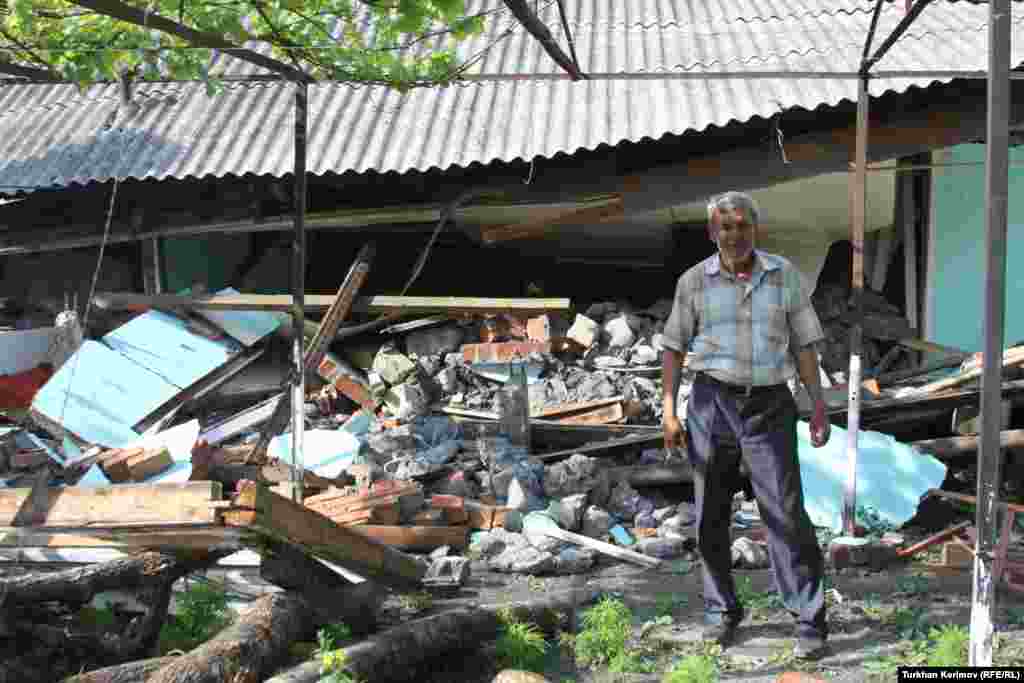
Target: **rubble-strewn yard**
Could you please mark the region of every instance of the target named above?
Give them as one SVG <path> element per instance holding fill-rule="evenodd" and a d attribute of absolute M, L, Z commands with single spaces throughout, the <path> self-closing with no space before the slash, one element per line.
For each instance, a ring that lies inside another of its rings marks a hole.
<path fill-rule="evenodd" d="M 235 398 L 229 392 L 274 367 L 282 378 L 291 329 L 286 317 L 257 310 L 256 298 L 224 292 L 251 307 L 245 312 L 176 305 L 157 310 L 135 295 L 104 295 L 129 310 L 110 329 L 82 334 L 74 315 L 64 317 L 29 369 L 3 377 L 8 425 L 0 436 L 0 514 L 8 516 L 0 553 L 11 568 L 2 582 L 6 675 L 12 680 L 56 680 L 85 671 L 76 681 L 343 681 L 349 673 L 373 680 L 491 681 L 501 667 L 542 669 L 549 680 L 603 680 L 604 673 L 651 681 L 676 666 L 675 683 L 701 673 L 726 679 L 770 680 L 795 665 L 786 653 L 789 621 L 769 587 L 764 531 L 757 508 L 738 479 L 732 531 L 734 563 L 751 616 L 747 639 L 725 654 L 694 644 L 701 601 L 689 467 L 684 453 L 666 453 L 661 443 L 661 340 L 671 303 L 596 302 L 577 310 L 566 300 L 364 299 L 361 310 L 399 313 L 385 325 L 360 322 L 363 332 L 310 322 L 302 477 L 303 499 L 294 502 L 287 394 L 279 380 Z M 972 518 L 969 503 L 924 496 L 931 488 L 970 492 L 972 479 L 960 456 L 977 447 L 969 436 L 909 444 L 870 430 L 862 438 L 860 522 L 873 545 L 831 572 L 835 653 L 807 671 L 853 680 L 884 674 L 898 661 L 922 661 L 961 637 L 958 631 L 932 632 L 930 627 L 966 623 L 965 523 L 917 554 L 897 555 L 928 535 Z M 869 307 L 869 363 L 875 371 L 864 387 L 863 423 L 885 425 L 890 435 L 913 430 L 923 414 L 950 414 L 968 435 L 978 376 L 962 357 L 914 374 L 918 347 L 896 311 L 880 299 Z M 826 449 L 801 451 L 806 503 L 825 547 L 837 528 L 845 434 L 838 426 Z M 826 286 L 814 298 L 830 337 L 821 360 L 834 423 L 843 424 L 845 403 L 842 362 L 849 327 L 843 292 Z M 622 635 L 621 643 L 594 647 L 584 615 L 598 603 Z M 1020 660 L 1012 628 L 996 654 L 1007 662 Z M 335 326 L 346 316 L 338 297 L 323 297 Z M 228 578 L 226 591 L 217 584 L 183 584 L 185 576 Z M 1020 617 L 1004 603 L 1002 619 L 1015 627 Z M 684 372 L 680 412 L 684 412 L 689 376 Z M 921 571 L 942 573 L 942 579 L 912 578 Z M 1012 350 L 1004 360 L 1011 370 L 1020 361 Z"/>

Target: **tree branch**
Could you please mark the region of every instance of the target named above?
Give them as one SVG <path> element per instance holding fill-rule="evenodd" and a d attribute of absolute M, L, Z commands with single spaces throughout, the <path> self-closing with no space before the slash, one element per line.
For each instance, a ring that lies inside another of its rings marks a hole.
<path fill-rule="evenodd" d="M 58 75 L 47 69 L 43 69 L 15 64 L 8 62 L 0 61 L 0 73 L 7 74 L 32 80 L 52 82 L 58 82 L 62 80 Z"/>
<path fill-rule="evenodd" d="M 575 80 L 585 79 L 586 77 L 566 54 L 554 39 L 550 31 L 546 26 L 529 7 L 526 0 L 504 0 L 505 4 L 524 28 L 539 42 L 550 57 L 567 73 Z"/>
<path fill-rule="evenodd" d="M 156 14 L 150 13 L 116 0 L 68 0 L 75 4 L 119 20 L 139 26 L 156 29 L 182 38 L 195 46 L 219 50 L 239 59 L 252 63 L 299 82 L 313 82 L 312 78 L 303 71 L 275 59 L 246 48 L 237 46 L 217 35 L 193 29 Z"/>

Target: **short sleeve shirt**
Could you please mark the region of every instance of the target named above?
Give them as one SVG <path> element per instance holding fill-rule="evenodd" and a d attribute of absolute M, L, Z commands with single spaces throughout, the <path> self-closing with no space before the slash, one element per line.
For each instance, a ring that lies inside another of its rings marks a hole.
<path fill-rule="evenodd" d="M 749 280 L 740 279 L 722 267 L 718 253 L 688 269 L 678 280 L 672 310 L 663 333 L 664 347 L 689 354 L 688 368 L 703 371 L 720 380 L 744 386 L 764 386 L 788 382 L 796 373 L 795 352 L 805 346 L 825 339 L 822 327 L 800 273 L 786 258 L 755 250 L 755 264 Z"/>

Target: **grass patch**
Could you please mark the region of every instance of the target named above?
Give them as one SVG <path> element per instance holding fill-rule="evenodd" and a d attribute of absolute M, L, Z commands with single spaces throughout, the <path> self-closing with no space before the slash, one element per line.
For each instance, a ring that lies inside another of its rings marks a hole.
<path fill-rule="evenodd" d="M 609 664 L 624 654 L 626 650 L 626 643 L 632 634 L 633 622 L 631 610 L 620 600 L 604 595 L 597 604 L 584 612 L 581 617 L 583 628 L 573 639 L 572 643 L 577 661 L 584 666 Z"/>
<path fill-rule="evenodd" d="M 869 675 L 868 681 L 890 681 L 895 675 L 898 667 L 908 666 L 955 667 L 967 666 L 968 658 L 969 632 L 963 625 L 946 625 L 930 629 L 927 634 L 904 643 L 899 653 L 874 661 L 865 662 L 865 669 Z"/>
<path fill-rule="evenodd" d="M 320 683 L 357 683 L 357 679 L 346 670 L 348 659 L 347 653 L 339 645 L 353 636 L 350 629 L 345 623 L 336 623 L 321 628 L 317 634 L 317 648 L 314 653 L 315 657 L 320 660 Z"/>
<path fill-rule="evenodd" d="M 169 616 L 160 633 L 159 646 L 161 654 L 167 654 L 174 651 L 188 652 L 211 638 L 233 621 L 235 615 L 228 605 L 228 596 L 224 583 L 214 580 L 205 579 L 195 582 L 176 598 L 177 604 L 177 614 Z"/>
<path fill-rule="evenodd" d="M 681 660 L 663 676 L 662 683 L 717 683 L 720 679 L 720 671 L 717 661 L 713 656 L 706 654 L 690 654 Z"/>
<path fill-rule="evenodd" d="M 783 603 L 778 593 L 766 591 L 756 591 L 749 576 L 742 576 L 735 581 L 736 594 L 738 602 L 746 609 L 752 619 L 765 618 L 764 612 L 783 607 Z"/>
<path fill-rule="evenodd" d="M 503 626 L 496 644 L 496 654 L 501 667 L 540 673 L 543 668 L 548 646 L 543 633 L 535 624 L 523 622 L 513 617 L 509 610 L 503 610 L 498 614 Z"/>

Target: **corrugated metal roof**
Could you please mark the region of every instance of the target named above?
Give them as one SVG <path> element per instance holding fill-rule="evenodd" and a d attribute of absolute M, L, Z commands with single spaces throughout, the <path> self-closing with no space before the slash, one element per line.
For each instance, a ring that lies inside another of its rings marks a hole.
<path fill-rule="evenodd" d="M 626 75 L 621 78 L 574 82 L 529 75 L 559 73 L 559 69 L 528 34 L 504 11 L 494 14 L 486 34 L 459 48 L 467 56 L 491 47 L 469 72 L 477 81 L 447 87 L 400 93 L 380 87 L 321 82 L 310 87 L 310 144 L 307 162 L 312 173 L 423 171 L 482 163 L 543 157 L 748 121 L 792 108 L 812 109 L 856 98 L 856 82 L 837 79 L 629 79 L 627 75 L 720 70 L 856 71 L 873 4 L 868 0 L 630 0 L 569 0 L 566 4 L 576 48 L 585 72 Z M 232 82 L 218 97 L 207 97 L 201 84 L 140 84 L 137 88 L 138 113 L 124 119 L 116 86 L 97 86 L 82 94 L 69 85 L 0 85 L 0 186 L 61 186 L 120 177 L 156 179 L 251 174 L 283 175 L 292 171 L 293 97 L 289 84 Z M 962 2 L 935 2 L 875 68 L 894 70 L 986 69 L 988 6 Z M 872 95 L 931 84 L 932 78 L 874 80 Z M 903 2 L 886 4 L 879 25 L 876 44 L 903 18 Z M 1024 15 L 1015 13 L 1013 47 L 1015 64 L 1024 62 Z M 548 3 L 540 14 L 562 45 L 566 45 L 554 3 Z M 229 65 L 231 73 L 253 72 L 244 65 Z M 494 7 L 494 0 L 478 0 L 480 8 Z"/>

